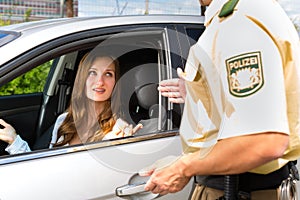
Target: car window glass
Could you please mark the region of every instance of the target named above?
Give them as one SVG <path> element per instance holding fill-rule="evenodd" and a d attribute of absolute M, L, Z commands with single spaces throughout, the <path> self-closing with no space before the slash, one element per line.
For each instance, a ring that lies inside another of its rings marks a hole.
<path fill-rule="evenodd" d="M 107 37 L 101 40 L 96 44 L 94 40 L 89 44 L 75 46 L 72 52 L 68 51 L 59 54 L 54 58 L 16 78 L 0 88 L 0 95 L 13 96 L 17 94 L 30 94 L 43 92 L 43 94 L 35 98 L 36 104 L 28 104 L 26 109 L 21 105 L 17 108 L 15 104 L 8 110 L 1 113 L 9 123 L 13 124 L 18 134 L 26 141 L 32 150 L 48 149 L 56 119 L 61 113 L 65 112 L 72 100 L 71 95 L 73 89 L 75 76 L 81 59 L 88 53 L 99 47 L 112 54 L 112 56 L 118 59 L 120 67 L 120 78 L 115 87 L 119 89 L 121 97 L 119 102 L 120 106 L 116 113 L 123 119 L 134 127 L 141 122 L 144 127 L 132 137 L 136 137 L 146 135 L 170 130 L 167 124 L 171 123 L 171 119 L 167 120 L 168 115 L 166 105 L 161 103 L 157 89 L 158 84 L 161 79 L 166 79 L 166 65 L 167 53 L 164 40 L 163 31 L 151 31 L 150 33 L 138 31 L 138 35 L 134 32 Z M 10 105 L 9 102 L 5 104 Z"/>
<path fill-rule="evenodd" d="M 16 78 L 0 88 L 0 96 L 12 95 L 23 94 L 29 94 L 34 93 L 43 92 L 44 86 L 45 85 L 48 74 L 53 61 L 51 60 L 39 66 Z"/>
<path fill-rule="evenodd" d="M 195 44 L 196 43 L 203 32 L 204 30 L 204 28 L 200 28 L 196 27 L 198 28 L 186 28 L 186 32 L 189 39 L 190 44 L 191 46 Z"/>
<path fill-rule="evenodd" d="M 166 56 L 164 51 L 161 51 L 162 34 L 160 30 L 158 33 L 152 34 L 140 34 L 133 33 L 117 34 L 106 38 L 98 43 L 98 45 L 84 48 L 76 53 L 71 52 L 56 59 L 54 66 L 55 70 L 53 74 L 62 74 L 61 78 L 54 81 L 50 81 L 49 87 L 53 92 L 45 91 L 45 94 L 49 94 L 49 103 L 56 96 L 58 103 L 57 107 L 61 107 L 59 102 L 65 102 L 63 108 L 56 109 L 56 113 L 61 113 L 66 110 L 71 99 L 71 93 L 75 86 L 73 84 L 80 61 L 86 54 L 100 50 L 102 54 L 107 54 L 117 59 L 119 63 L 120 77 L 116 84 L 114 92 L 120 94 L 120 101 L 115 101 L 112 97 L 112 109 L 118 108 L 112 112 L 118 115 L 117 116 L 133 126 L 142 123 L 144 127 L 137 135 L 145 135 L 161 131 L 166 129 L 166 112 L 164 108 L 159 105 L 157 87 L 161 71 L 165 70 L 164 61 Z M 44 143 L 45 139 L 49 141 L 53 130 L 53 125 L 48 127 L 49 115 L 40 120 L 42 125 L 49 128 L 42 128 L 41 135 L 36 141 L 34 149 L 47 148 L 47 142 Z M 53 111 L 47 112 L 48 107 L 53 109 L 54 105 L 45 105 L 41 107 L 46 110 L 45 113 L 54 113 Z M 54 118 L 51 115 L 50 119 Z M 71 81 L 71 85 L 68 83 Z"/>
<path fill-rule="evenodd" d="M 166 109 L 160 105 L 157 88 L 162 71 L 165 70 L 165 52 L 161 51 L 162 33 L 149 35 L 128 36 L 106 40 L 102 45 L 109 46 L 119 60 L 120 65 L 121 77 L 116 86 L 120 90 L 121 96 L 120 109 L 120 117 L 133 126 L 133 127 L 140 123 L 143 124 L 143 128 L 137 132 L 136 136 L 149 134 L 164 130 L 166 129 Z"/>

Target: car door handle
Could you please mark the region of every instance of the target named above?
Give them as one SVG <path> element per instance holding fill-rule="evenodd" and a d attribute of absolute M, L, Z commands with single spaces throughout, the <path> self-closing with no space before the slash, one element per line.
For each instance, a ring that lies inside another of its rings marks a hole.
<path fill-rule="evenodd" d="M 116 189 L 116 195 L 120 197 L 128 196 L 144 192 L 147 192 L 144 189 L 146 183 L 144 182 L 140 183 L 130 184 L 122 186 L 121 186 L 117 188 Z"/>
<path fill-rule="evenodd" d="M 151 200 L 156 198 L 160 196 L 159 194 L 155 194 L 151 192 L 143 190 L 146 184 L 149 179 L 149 177 L 143 176 L 145 177 L 138 175 L 140 174 L 136 173 L 132 175 L 128 181 L 128 184 L 118 187 L 115 190 L 115 195 L 121 198 L 128 199 L 148 200 Z"/>

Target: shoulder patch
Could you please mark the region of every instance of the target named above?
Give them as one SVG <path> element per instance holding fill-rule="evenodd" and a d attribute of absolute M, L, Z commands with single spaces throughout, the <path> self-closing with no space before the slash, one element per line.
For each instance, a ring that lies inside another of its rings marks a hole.
<path fill-rule="evenodd" d="M 224 17 L 226 17 L 232 14 L 236 6 L 239 1 L 240 0 L 227 0 L 229 1 L 225 3 L 222 8 L 218 16 L 221 18 Z"/>
<path fill-rule="evenodd" d="M 235 56 L 226 60 L 227 75 L 229 90 L 231 94 L 237 97 L 243 97 L 248 96 L 258 91 L 264 84 L 263 69 L 261 61 L 261 52 L 252 52 L 250 53 L 243 54 Z"/>

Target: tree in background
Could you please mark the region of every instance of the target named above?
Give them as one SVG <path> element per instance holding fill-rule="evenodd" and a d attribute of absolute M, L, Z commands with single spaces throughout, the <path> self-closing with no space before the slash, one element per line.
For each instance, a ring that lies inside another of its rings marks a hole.
<path fill-rule="evenodd" d="M 69 17 L 74 17 L 73 2 L 73 0 L 65 0 L 66 6 L 66 16 Z"/>
<path fill-rule="evenodd" d="M 35 93 L 39 92 L 43 92 L 44 86 L 46 82 L 53 60 L 51 60 L 33 69 L 18 77 L 4 85 L 0 87 L 0 96 L 10 95 L 25 94 Z"/>
<path fill-rule="evenodd" d="M 29 22 L 30 21 L 31 11 L 32 13 L 32 8 L 30 8 L 26 10 L 25 15 L 25 22 Z"/>

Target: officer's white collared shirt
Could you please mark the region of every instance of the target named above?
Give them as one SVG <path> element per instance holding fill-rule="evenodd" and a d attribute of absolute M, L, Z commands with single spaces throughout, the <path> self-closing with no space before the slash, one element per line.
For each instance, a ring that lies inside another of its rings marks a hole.
<path fill-rule="evenodd" d="M 183 141 L 185 151 L 190 152 L 202 149 L 202 156 L 206 156 L 206 154 L 217 140 L 238 136 L 268 132 L 277 132 L 291 134 L 290 146 L 284 158 L 269 163 L 253 171 L 260 173 L 268 173 L 279 168 L 289 160 L 297 159 L 300 154 L 299 128 L 300 118 L 300 85 L 299 81 L 300 77 L 300 47 L 298 34 L 290 20 L 276 1 L 270 0 L 240 0 L 233 14 L 225 18 L 221 18 L 217 16 L 226 0 L 213 0 L 206 13 L 206 30 L 195 45 L 191 47 L 184 74 L 187 88 L 187 96 L 180 131 Z"/>

